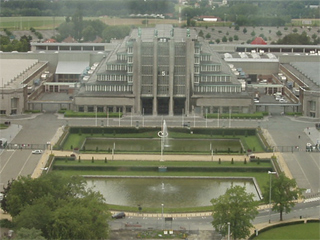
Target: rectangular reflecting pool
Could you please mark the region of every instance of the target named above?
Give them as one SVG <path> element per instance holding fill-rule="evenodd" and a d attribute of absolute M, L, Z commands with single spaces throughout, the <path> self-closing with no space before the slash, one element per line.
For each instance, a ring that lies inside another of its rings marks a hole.
<path fill-rule="evenodd" d="M 87 178 L 88 187 L 93 187 L 93 189 L 102 193 L 108 204 L 127 206 L 132 206 L 132 207 L 140 205 L 143 207 L 158 207 L 164 204 L 167 208 L 190 207 L 210 206 L 211 204 L 210 200 L 224 194 L 227 189 L 237 185 L 245 187 L 247 192 L 255 194 L 255 200 L 260 200 L 256 187 L 252 180 L 237 179 L 195 178 L 119 178 L 109 177 L 107 178 Z"/>

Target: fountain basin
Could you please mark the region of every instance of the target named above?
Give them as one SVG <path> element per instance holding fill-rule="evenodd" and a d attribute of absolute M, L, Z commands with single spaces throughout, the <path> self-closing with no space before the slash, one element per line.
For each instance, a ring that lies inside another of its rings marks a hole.
<path fill-rule="evenodd" d="M 253 178 L 232 178 L 198 177 L 194 178 L 178 177 L 120 177 L 111 177 L 93 176 L 85 176 L 89 187 L 93 187 L 93 189 L 102 193 L 105 198 L 107 203 L 116 205 L 133 207 L 137 206 L 154 208 L 165 204 L 166 208 L 183 208 L 192 207 L 211 206 L 210 200 L 224 194 L 226 190 L 232 186 L 240 185 L 246 187 L 247 192 L 255 194 L 254 200 L 261 200 L 261 195 L 260 190 Z"/>

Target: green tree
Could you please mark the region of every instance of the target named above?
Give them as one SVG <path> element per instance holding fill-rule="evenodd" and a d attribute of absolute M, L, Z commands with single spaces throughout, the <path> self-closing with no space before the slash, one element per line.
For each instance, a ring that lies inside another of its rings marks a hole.
<path fill-rule="evenodd" d="M 74 33 L 73 37 L 79 41 L 80 41 L 82 37 L 83 23 L 83 17 L 82 12 L 78 7 L 78 9 L 74 15 L 72 17 L 72 21 L 74 25 Z"/>
<path fill-rule="evenodd" d="M 210 39 L 211 38 L 211 34 L 207 33 L 205 37 L 206 39 Z"/>
<path fill-rule="evenodd" d="M 94 28 L 90 25 L 89 25 L 85 27 L 82 32 L 83 40 L 86 41 L 91 41 L 95 39 L 96 38 L 96 34 Z"/>
<path fill-rule="evenodd" d="M 126 26 L 107 26 L 103 31 L 102 36 L 105 42 L 111 42 L 109 41 L 113 38 L 118 39 L 122 39 L 126 36 L 129 35 L 130 31 L 130 27 Z"/>
<path fill-rule="evenodd" d="M 247 33 L 247 29 L 245 28 L 243 28 L 243 33 L 246 34 Z"/>
<path fill-rule="evenodd" d="M 50 239 L 105 239 L 108 235 L 108 220 L 110 216 L 107 207 L 101 194 L 86 188 L 86 183 L 84 179 L 80 177 L 69 177 L 54 173 L 50 173 L 33 180 L 29 175 L 28 177 L 22 176 L 13 182 L 7 196 L 8 213 L 12 215 L 12 221 L 17 229 L 24 228 L 30 229 L 35 228 L 40 230 L 45 238 Z"/>
<path fill-rule="evenodd" d="M 45 239 L 42 235 L 41 231 L 37 229 L 33 228 L 29 229 L 25 228 L 22 228 L 16 231 L 14 239 L 17 240 L 24 240 L 28 239 L 37 240 L 45 240 Z"/>
<path fill-rule="evenodd" d="M 272 179 L 271 182 L 271 200 L 273 205 L 272 210 L 280 213 L 280 221 L 284 220 L 283 219 L 283 212 L 288 213 L 291 211 L 292 207 L 294 207 L 296 203 L 295 202 L 298 198 L 302 196 L 302 189 L 298 188 L 295 179 L 291 179 L 287 177 L 286 177 L 284 173 L 280 173 L 278 177 Z M 264 202 L 269 203 L 270 186 L 270 182 L 263 188 L 264 190 Z"/>
<path fill-rule="evenodd" d="M 203 37 L 204 35 L 203 31 L 201 29 L 198 34 L 199 37 Z"/>
<path fill-rule="evenodd" d="M 212 199 L 211 202 L 213 205 L 213 219 L 212 224 L 217 231 L 224 236 L 228 233 L 228 227 L 227 223 L 230 222 L 230 232 L 233 239 L 247 238 L 250 233 L 250 228 L 253 227 L 251 221 L 255 218 L 258 213 L 257 207 L 259 202 L 254 201 L 254 193 L 247 193 L 245 187 L 238 186 L 234 186 L 226 190 L 226 194 L 222 195 L 216 199 Z"/>
<path fill-rule="evenodd" d="M 279 29 L 276 33 L 276 34 L 279 38 L 282 34 L 282 33 Z"/>
<path fill-rule="evenodd" d="M 222 42 L 227 42 L 227 38 L 228 37 L 224 36 L 223 35 Z"/>

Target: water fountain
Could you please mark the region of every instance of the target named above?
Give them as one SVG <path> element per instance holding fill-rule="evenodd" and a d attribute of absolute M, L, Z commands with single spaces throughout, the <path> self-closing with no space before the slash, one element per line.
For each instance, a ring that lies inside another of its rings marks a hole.
<path fill-rule="evenodd" d="M 237 185 L 245 187 L 247 192 L 255 194 L 255 200 L 260 200 L 259 195 L 253 181 L 251 179 L 243 180 L 245 179 L 211 178 L 185 178 L 181 177 L 169 178 L 116 178 L 109 177 L 107 178 L 87 178 L 88 187 L 93 187 L 93 189 L 101 192 L 105 198 L 107 203 L 124 206 L 135 206 L 140 205 L 144 207 L 150 207 L 155 208 L 160 206 L 164 203 L 167 208 L 211 206 L 210 199 L 216 198 L 225 193 L 226 189 Z"/>
<path fill-rule="evenodd" d="M 161 151 L 160 149 L 161 158 L 160 156 L 160 161 L 163 161 L 163 155 L 164 147 L 167 146 L 168 146 L 168 141 L 167 143 L 168 137 L 168 132 L 166 122 L 164 119 L 161 131 L 158 132 L 158 137 L 159 135 L 161 143 L 160 145 Z"/>

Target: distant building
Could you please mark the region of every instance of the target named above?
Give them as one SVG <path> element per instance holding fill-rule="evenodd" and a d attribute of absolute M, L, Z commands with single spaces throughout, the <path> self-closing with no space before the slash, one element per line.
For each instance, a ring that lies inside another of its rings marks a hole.
<path fill-rule="evenodd" d="M 262 37 L 256 37 L 251 43 L 251 44 L 260 45 L 266 45 L 267 44 Z"/>
<path fill-rule="evenodd" d="M 199 19 L 203 21 L 210 22 L 216 22 L 222 20 L 218 17 L 212 16 L 200 16 Z"/>

